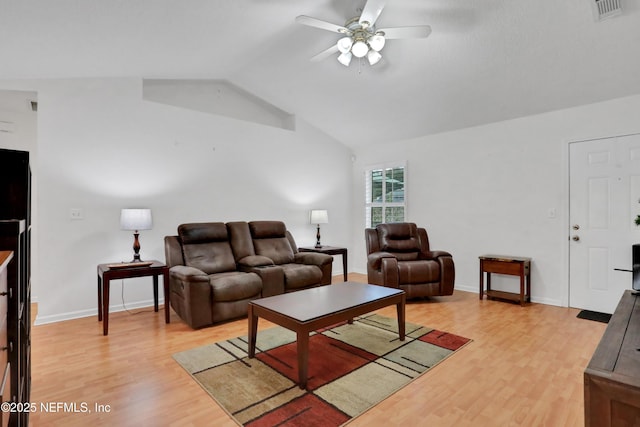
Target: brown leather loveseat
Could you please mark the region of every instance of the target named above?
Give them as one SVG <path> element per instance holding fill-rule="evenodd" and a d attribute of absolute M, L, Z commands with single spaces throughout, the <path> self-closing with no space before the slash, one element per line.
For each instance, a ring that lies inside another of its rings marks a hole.
<path fill-rule="evenodd" d="M 365 236 L 367 251 L 367 270 L 369 283 L 402 289 L 406 292 L 407 298 L 435 296 L 452 295 L 454 290 L 455 272 L 454 262 L 450 253 L 443 251 L 430 251 L 428 236 L 425 228 L 419 228 L 413 223 L 385 223 L 377 225 L 375 229 L 370 228 L 365 230 Z"/>
<path fill-rule="evenodd" d="M 178 315 L 194 329 L 247 315 L 247 303 L 254 299 L 331 283 L 332 257 L 327 254 L 299 252 L 292 236 L 282 221 L 255 221 L 251 222 L 222 222 L 182 224 L 178 228 L 178 236 L 165 236 L 165 250 L 166 262 L 170 269 L 170 293 L 171 305 Z"/>

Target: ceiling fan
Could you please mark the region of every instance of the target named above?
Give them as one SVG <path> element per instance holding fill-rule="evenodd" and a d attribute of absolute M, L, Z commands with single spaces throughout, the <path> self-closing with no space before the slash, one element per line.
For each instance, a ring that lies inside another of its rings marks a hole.
<path fill-rule="evenodd" d="M 431 27 L 427 25 L 398 27 L 381 29 L 376 29 L 375 24 L 385 5 L 386 0 L 368 0 L 365 5 L 360 16 L 350 19 L 342 26 L 334 24 L 321 20 L 303 15 L 297 16 L 296 21 L 301 24 L 334 32 L 343 35 L 336 44 L 311 58 L 312 61 L 319 61 L 339 52 L 338 61 L 348 67 L 353 57 L 362 58 L 366 56 L 370 66 L 378 63 L 382 57 L 380 52 L 385 45 L 386 40 L 413 38 L 427 38 L 431 32 Z"/>

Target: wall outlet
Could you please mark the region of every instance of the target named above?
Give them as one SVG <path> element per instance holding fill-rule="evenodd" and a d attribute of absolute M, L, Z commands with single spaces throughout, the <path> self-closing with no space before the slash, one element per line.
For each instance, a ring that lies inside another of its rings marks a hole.
<path fill-rule="evenodd" d="M 70 209 L 70 219 L 75 220 L 79 220 L 84 219 L 83 210 L 78 208 L 74 208 Z"/>
<path fill-rule="evenodd" d="M 557 218 L 556 217 L 557 215 L 556 210 L 555 208 L 549 208 L 547 213 L 547 217 L 551 219 Z"/>

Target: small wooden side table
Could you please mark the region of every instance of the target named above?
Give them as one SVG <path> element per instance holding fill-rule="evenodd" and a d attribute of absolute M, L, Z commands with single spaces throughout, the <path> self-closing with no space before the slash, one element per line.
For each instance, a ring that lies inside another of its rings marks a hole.
<path fill-rule="evenodd" d="M 479 257 L 480 261 L 480 271 L 479 298 L 482 300 L 485 294 L 490 298 L 504 299 L 519 302 L 521 306 L 525 306 L 525 302 L 530 302 L 530 268 L 531 258 L 496 255 L 483 255 Z M 520 292 L 516 293 L 493 290 L 491 288 L 491 273 L 519 276 L 520 280 Z M 485 292 L 484 288 L 484 276 L 485 272 L 487 276 L 487 288 Z"/>
<path fill-rule="evenodd" d="M 330 255 L 341 255 L 343 264 L 343 278 L 346 283 L 348 271 L 347 268 L 347 248 L 340 247 L 336 247 L 324 245 L 320 247 L 301 247 L 297 249 L 301 252 L 313 252 L 322 253 Z"/>
<path fill-rule="evenodd" d="M 169 272 L 169 268 L 163 263 L 159 261 L 153 260 L 143 264 L 125 263 L 119 263 L 99 264 L 97 268 L 98 298 L 98 321 L 103 321 L 103 335 L 108 335 L 109 300 L 111 280 L 153 276 L 154 311 L 158 313 L 158 276 L 163 275 L 165 315 L 165 323 L 170 323 L 170 307 Z"/>

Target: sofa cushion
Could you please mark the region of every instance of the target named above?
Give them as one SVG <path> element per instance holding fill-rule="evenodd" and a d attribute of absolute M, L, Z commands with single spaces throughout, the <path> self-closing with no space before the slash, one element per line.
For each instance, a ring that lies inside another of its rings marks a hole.
<path fill-rule="evenodd" d="M 285 290 L 292 290 L 311 286 L 320 283 L 322 276 L 322 271 L 318 266 L 301 264 L 283 264 L 282 266 L 284 271 L 285 285 Z"/>
<path fill-rule="evenodd" d="M 249 227 L 251 234 L 254 239 L 271 238 L 286 237 L 286 227 L 284 223 L 280 221 L 253 221 L 249 223 Z"/>
<path fill-rule="evenodd" d="M 236 264 L 229 241 L 226 227 L 224 223 L 193 223 L 189 224 L 183 224 L 178 227 L 178 233 L 182 242 L 185 265 L 196 268 L 208 274 L 232 271 L 236 270 Z"/>
<path fill-rule="evenodd" d="M 209 276 L 209 280 L 212 290 L 212 296 L 213 302 L 225 302 L 242 300 L 255 297 L 258 298 L 262 290 L 262 282 L 259 276 L 255 273 L 233 272 L 214 274 Z"/>
<path fill-rule="evenodd" d="M 256 255 L 261 255 L 269 258 L 277 265 L 294 262 L 294 252 L 289 241 L 286 236 L 286 227 L 283 222 L 277 221 L 255 221 L 249 223 L 251 234 Z"/>
<path fill-rule="evenodd" d="M 214 241 L 229 241 L 226 225 L 221 222 L 210 222 L 208 223 L 191 223 L 178 225 L 178 233 L 183 244 L 200 243 L 204 243 Z"/>

